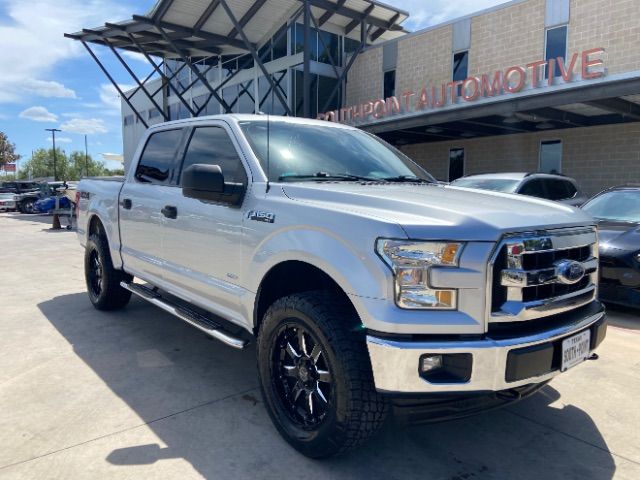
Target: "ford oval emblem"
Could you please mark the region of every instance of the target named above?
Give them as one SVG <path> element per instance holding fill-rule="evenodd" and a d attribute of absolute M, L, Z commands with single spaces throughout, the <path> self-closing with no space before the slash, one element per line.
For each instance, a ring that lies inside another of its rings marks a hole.
<path fill-rule="evenodd" d="M 572 285 L 577 283 L 584 278 L 586 271 L 582 263 L 571 260 L 563 260 L 555 264 L 556 268 L 556 276 L 559 283 L 568 285 Z"/>

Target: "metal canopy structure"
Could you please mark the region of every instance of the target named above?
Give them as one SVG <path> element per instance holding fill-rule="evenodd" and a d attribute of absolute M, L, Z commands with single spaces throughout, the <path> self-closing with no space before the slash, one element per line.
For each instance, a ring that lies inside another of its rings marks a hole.
<path fill-rule="evenodd" d="M 148 128 L 147 119 L 134 106 L 131 99 L 141 91 L 166 120 L 170 118 L 167 106 L 158 104 L 156 96 L 162 89 L 168 89 L 177 97 L 192 117 L 200 115 L 211 98 L 216 99 L 227 113 L 232 110 L 222 97 L 221 90 L 233 75 L 219 85 L 212 86 L 206 78 L 206 72 L 194 65 L 197 60 L 230 55 L 247 56 L 246 63 L 253 62 L 261 71 L 287 114 L 292 115 L 290 106 L 264 65 L 264 54 L 258 54 L 259 47 L 273 36 L 277 29 L 289 22 L 303 21 L 305 39 L 303 57 L 304 91 L 303 98 L 304 116 L 310 116 L 311 62 L 310 44 L 311 30 L 329 24 L 335 30 L 341 31 L 345 37 L 358 40 L 360 44 L 345 66 L 336 64 L 331 58 L 331 64 L 340 82 L 344 83 L 347 74 L 357 56 L 366 45 L 395 38 L 406 33 L 401 25 L 408 17 L 408 13 L 372 0 L 160 0 L 147 15 L 133 15 L 131 20 L 115 23 L 107 23 L 101 27 L 84 30 L 64 36 L 81 42 L 143 125 Z M 91 48 L 89 43 L 108 47 L 137 85 L 133 92 L 125 94 L 112 75 Z M 139 79 L 121 54 L 121 50 L 139 53 L 145 57 L 153 70 L 145 79 Z M 184 96 L 195 83 L 203 84 L 210 93 L 203 106 L 194 106 Z M 188 68 L 196 80 L 184 88 L 178 88 L 173 81 L 183 68 Z M 147 88 L 148 81 L 155 76 L 162 77 L 162 87 L 151 91 Z M 168 60 L 181 61 L 180 69 L 171 70 Z M 340 90 L 337 86 L 328 104 Z M 284 28 L 279 35 L 288 33 Z"/>

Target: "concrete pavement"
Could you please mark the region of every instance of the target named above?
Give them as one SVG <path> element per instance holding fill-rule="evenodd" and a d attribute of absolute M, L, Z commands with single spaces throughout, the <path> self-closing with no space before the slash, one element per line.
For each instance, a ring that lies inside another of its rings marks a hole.
<path fill-rule="evenodd" d="M 600 360 L 584 363 L 551 383 L 542 393 L 509 408 L 454 422 L 406 428 L 390 425 L 370 443 L 347 457 L 315 462 L 296 453 L 278 435 L 265 412 L 257 386 L 254 348 L 236 352 L 137 298 L 122 312 L 104 313 L 93 310 L 86 296 L 82 270 L 82 251 L 73 232 L 48 230 L 51 218 L 0 213 L 0 478 L 22 479 L 133 478 L 243 478 L 450 479 L 640 479 L 640 319 L 634 311 L 610 311 L 613 325 L 600 351 Z"/>

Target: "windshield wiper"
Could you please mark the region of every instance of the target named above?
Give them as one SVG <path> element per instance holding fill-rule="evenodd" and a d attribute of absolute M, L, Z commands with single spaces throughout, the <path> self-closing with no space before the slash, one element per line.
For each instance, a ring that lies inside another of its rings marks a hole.
<path fill-rule="evenodd" d="M 278 179 L 279 181 L 294 180 L 324 180 L 359 181 L 380 181 L 382 180 L 370 177 L 347 174 L 332 174 L 325 172 L 318 172 L 314 174 L 296 175 L 281 175 Z"/>
<path fill-rule="evenodd" d="M 408 176 L 402 175 L 400 176 L 383 178 L 379 179 L 382 181 L 398 183 L 433 183 L 432 181 L 414 176 Z"/>

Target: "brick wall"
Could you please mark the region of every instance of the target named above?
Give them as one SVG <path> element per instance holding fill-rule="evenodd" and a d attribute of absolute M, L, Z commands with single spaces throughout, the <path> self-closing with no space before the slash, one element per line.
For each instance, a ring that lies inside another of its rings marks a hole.
<path fill-rule="evenodd" d="M 383 76 L 382 69 L 382 48 L 372 48 L 360 54 L 354 63 L 349 73 L 346 91 L 347 91 L 345 105 L 355 105 L 381 97 L 383 92 L 382 87 Z"/>
<path fill-rule="evenodd" d="M 502 171 L 537 171 L 538 165 L 539 145 L 542 140 L 563 140 L 562 173 L 575 178 L 589 195 L 595 194 L 605 188 L 619 184 L 640 182 L 640 122 L 621 125 L 611 125 L 599 127 L 578 128 L 537 133 L 512 135 L 486 138 L 412 145 L 401 148 L 405 153 L 424 167 L 440 180 L 447 180 L 449 148 L 465 148 L 465 162 L 466 174 Z"/>
<path fill-rule="evenodd" d="M 640 1 L 636 0 L 571 0 L 571 18 L 569 26 L 568 52 L 577 52 L 596 47 L 603 47 L 606 51 L 604 58 L 609 74 L 640 70 Z"/>
<path fill-rule="evenodd" d="M 473 18 L 471 24 L 471 47 L 469 55 L 469 75 L 473 76 L 505 69 L 515 65 L 522 65 L 539 60 L 544 59 L 545 19 L 545 0 L 530 0 L 478 16 Z"/>

